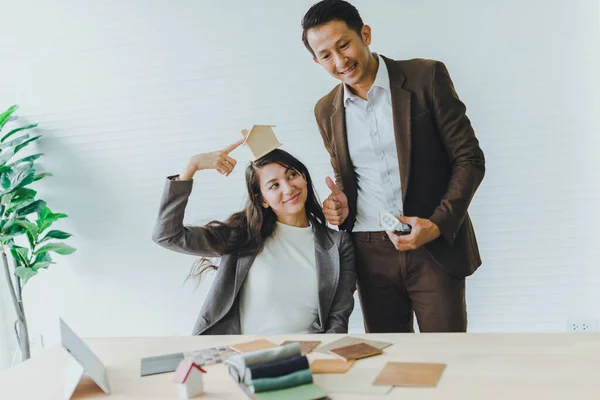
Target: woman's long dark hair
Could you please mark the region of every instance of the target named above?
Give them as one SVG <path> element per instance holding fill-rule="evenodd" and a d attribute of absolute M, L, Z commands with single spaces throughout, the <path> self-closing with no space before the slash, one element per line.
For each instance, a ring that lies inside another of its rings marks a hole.
<path fill-rule="evenodd" d="M 230 216 L 225 222 L 211 221 L 202 228 L 206 230 L 208 242 L 213 249 L 221 254 L 233 254 L 242 255 L 257 254 L 261 252 L 267 239 L 273 235 L 276 225 L 277 218 L 273 210 L 262 206 L 263 199 L 260 189 L 260 183 L 257 170 L 268 164 L 276 163 L 287 169 L 291 169 L 302 175 L 307 183 L 307 196 L 305 207 L 307 217 L 312 225 L 326 226 L 326 221 L 309 173 L 305 165 L 286 151 L 279 149 L 275 149 L 247 166 L 245 175 L 248 196 L 244 209 Z M 217 268 L 203 258 L 194 263 L 190 276 L 199 276 L 208 269 Z"/>

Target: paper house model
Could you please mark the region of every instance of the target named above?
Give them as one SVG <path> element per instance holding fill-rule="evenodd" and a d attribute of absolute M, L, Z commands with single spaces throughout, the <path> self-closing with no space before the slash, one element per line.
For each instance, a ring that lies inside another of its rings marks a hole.
<path fill-rule="evenodd" d="M 204 392 L 203 383 L 203 374 L 207 372 L 191 360 L 183 359 L 179 364 L 175 372 L 173 380 L 177 385 L 180 399 L 190 399 Z"/>
<path fill-rule="evenodd" d="M 253 125 L 250 130 L 243 129 L 241 134 L 245 137 L 244 143 L 250 150 L 252 157 L 252 162 L 282 145 L 278 140 L 273 130 L 274 125 Z"/>

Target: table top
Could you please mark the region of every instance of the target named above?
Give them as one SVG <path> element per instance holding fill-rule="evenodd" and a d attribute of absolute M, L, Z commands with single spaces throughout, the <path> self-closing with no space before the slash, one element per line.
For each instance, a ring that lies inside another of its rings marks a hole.
<path fill-rule="evenodd" d="M 512 399 L 600 399 L 600 333 L 566 334 L 481 334 L 466 333 L 416 334 L 374 334 L 350 336 L 395 343 L 384 349 L 384 355 L 358 360 L 353 367 L 376 375 L 388 361 L 445 363 L 446 367 L 437 386 L 432 388 L 395 387 L 386 395 L 374 395 L 327 392 L 332 400 L 379 399 Z M 177 390 L 170 373 L 140 377 L 140 360 L 144 357 L 228 345 L 263 338 L 279 344 L 286 340 L 320 340 L 324 344 L 348 335 L 280 335 L 252 336 L 229 335 L 222 336 L 90 338 L 84 340 L 106 366 L 111 394 L 107 396 L 88 379 L 82 380 L 73 398 L 148 399 L 178 399 Z M 57 346 L 46 350 L 29 360 L 8 370 L 0 371 L 0 396 L 4 399 L 62 399 L 65 366 L 70 357 L 65 350 Z M 205 393 L 200 399 L 248 399 L 229 375 L 224 364 L 206 366 Z M 309 359 L 329 357 L 319 353 L 310 353 Z"/>

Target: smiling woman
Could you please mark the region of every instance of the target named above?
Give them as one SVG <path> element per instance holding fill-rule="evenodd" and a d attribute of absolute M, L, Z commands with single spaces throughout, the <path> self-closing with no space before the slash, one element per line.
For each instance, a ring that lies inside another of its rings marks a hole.
<path fill-rule="evenodd" d="M 213 221 L 202 227 L 184 226 L 183 220 L 195 173 L 205 169 L 214 169 L 227 177 L 238 163 L 229 154 L 244 141 L 239 141 L 222 150 L 192 156 L 182 174 L 167 179 L 153 236 L 154 241 L 167 249 L 204 257 L 222 257 L 215 279 L 195 325 L 193 334 L 258 334 L 348 332 L 348 319 L 354 307 L 353 296 L 356 280 L 353 246 L 348 234 L 328 228 L 309 173 L 304 164 L 287 152 L 277 149 L 250 163 L 246 169 L 246 182 L 248 198 L 244 209 L 232 215 L 224 222 Z"/>

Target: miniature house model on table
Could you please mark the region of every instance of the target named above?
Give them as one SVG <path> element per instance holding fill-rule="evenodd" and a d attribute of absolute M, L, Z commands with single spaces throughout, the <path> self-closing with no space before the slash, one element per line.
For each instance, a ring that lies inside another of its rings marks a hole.
<path fill-rule="evenodd" d="M 204 392 L 203 374 L 207 372 L 191 360 L 185 359 L 179 363 L 174 375 L 173 382 L 177 384 L 178 392 L 180 399 L 190 399 Z"/>
<path fill-rule="evenodd" d="M 278 140 L 273 130 L 274 125 L 253 125 L 250 130 L 245 129 L 241 131 L 245 139 L 244 144 L 250 149 L 252 161 L 254 161 L 272 151 L 282 145 Z"/>

